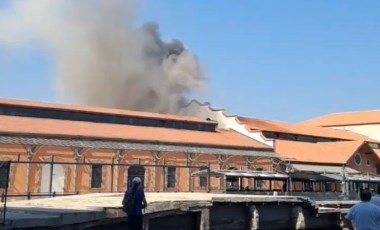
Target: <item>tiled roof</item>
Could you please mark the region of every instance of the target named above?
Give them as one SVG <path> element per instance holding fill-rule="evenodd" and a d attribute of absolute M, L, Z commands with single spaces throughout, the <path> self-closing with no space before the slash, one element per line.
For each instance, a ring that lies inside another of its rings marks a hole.
<path fill-rule="evenodd" d="M 223 130 L 218 130 L 215 132 L 195 131 L 187 130 L 151 127 L 124 125 L 96 123 L 89 122 L 34 118 L 10 116 L 0 116 L 0 133 L 5 134 L 11 134 L 34 135 L 39 136 L 74 137 L 101 139 L 123 140 L 165 143 L 203 145 L 224 146 L 229 147 L 270 149 L 269 147 L 233 131 Z"/>
<path fill-rule="evenodd" d="M 317 137 L 321 137 L 337 139 L 346 140 L 359 140 L 374 141 L 367 137 L 353 132 L 343 130 L 339 130 L 331 128 L 316 127 L 296 124 L 291 124 L 283 122 L 266 120 L 253 118 L 238 117 L 239 121 L 246 124 L 247 127 L 251 130 L 255 130 L 275 132 L 282 133 L 300 135 Z"/>
<path fill-rule="evenodd" d="M 380 149 L 373 149 L 377 156 L 380 158 Z"/>
<path fill-rule="evenodd" d="M 365 142 L 359 141 L 349 141 L 335 142 L 315 143 L 311 143 L 291 141 L 276 140 L 274 147 L 276 153 L 285 158 L 295 158 L 291 161 L 314 163 L 320 163 L 341 164 L 346 163 L 349 159 Z"/>
<path fill-rule="evenodd" d="M 182 121 L 194 122 L 199 123 L 212 123 L 216 124 L 216 122 L 206 120 L 195 117 L 178 115 L 146 112 L 134 111 L 120 109 L 106 108 L 89 106 L 79 105 L 70 105 L 60 104 L 41 102 L 30 101 L 11 99 L 4 99 L 0 98 L 0 105 L 18 106 L 27 107 L 38 108 L 59 110 L 68 111 L 83 112 L 100 114 L 104 114 L 124 116 L 138 117 L 145 118 L 153 118 L 165 120 Z"/>
<path fill-rule="evenodd" d="M 302 124 L 314 126 L 322 126 L 326 127 L 331 126 L 338 126 L 353 125 L 376 124 L 380 124 L 380 110 L 374 110 L 372 111 L 351 112 L 343 113 L 339 113 L 331 114 L 323 116 L 306 121 L 299 123 Z"/>

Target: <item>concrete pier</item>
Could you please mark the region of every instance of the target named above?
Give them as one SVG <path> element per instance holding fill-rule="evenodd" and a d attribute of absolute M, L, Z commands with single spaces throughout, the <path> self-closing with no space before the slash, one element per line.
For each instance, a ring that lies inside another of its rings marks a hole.
<path fill-rule="evenodd" d="M 249 229 L 317 229 L 323 228 L 340 229 L 340 210 L 328 207 L 319 210 L 317 204 L 305 197 L 281 196 L 265 196 L 226 194 L 192 193 L 146 193 L 148 206 L 144 214 L 144 229 L 154 230 L 159 229 L 199 229 L 203 230 L 224 229 L 228 230 Z M 26 229 L 30 228 L 59 229 L 101 229 L 105 228 L 114 229 L 126 229 L 126 218 L 121 209 L 122 193 L 97 194 L 77 195 L 76 196 L 9 202 L 8 207 L 6 226 L 13 229 L 21 228 Z"/>

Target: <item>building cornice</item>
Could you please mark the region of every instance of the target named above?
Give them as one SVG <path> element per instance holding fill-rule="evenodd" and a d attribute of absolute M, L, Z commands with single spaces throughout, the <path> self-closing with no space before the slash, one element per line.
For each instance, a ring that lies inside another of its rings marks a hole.
<path fill-rule="evenodd" d="M 257 149 L 230 148 L 214 146 L 204 146 L 172 144 L 164 143 L 143 142 L 123 141 L 101 140 L 80 139 L 66 138 L 34 137 L 20 136 L 0 135 L 0 144 L 13 144 L 37 146 L 63 147 L 78 148 L 106 149 L 123 150 L 159 151 L 170 152 L 179 152 L 192 153 L 207 154 L 253 156 L 279 157 L 278 155 L 272 151 L 268 151 Z"/>

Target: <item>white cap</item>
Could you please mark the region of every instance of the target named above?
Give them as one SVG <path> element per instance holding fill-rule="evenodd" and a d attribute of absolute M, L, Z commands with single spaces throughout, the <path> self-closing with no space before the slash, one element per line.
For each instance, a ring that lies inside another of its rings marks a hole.
<path fill-rule="evenodd" d="M 141 179 L 138 177 L 134 177 L 132 181 L 134 183 L 141 183 Z"/>

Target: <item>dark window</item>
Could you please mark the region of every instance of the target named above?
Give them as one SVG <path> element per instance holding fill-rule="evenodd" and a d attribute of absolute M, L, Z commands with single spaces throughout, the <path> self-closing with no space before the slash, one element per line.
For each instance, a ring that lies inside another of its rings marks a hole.
<path fill-rule="evenodd" d="M 295 135 L 287 134 L 280 134 L 280 138 L 279 136 L 280 139 L 289 140 L 296 140 L 296 136 Z"/>
<path fill-rule="evenodd" d="M 176 126 L 176 122 L 172 121 L 167 121 L 164 123 L 164 127 L 169 128 L 178 128 Z"/>
<path fill-rule="evenodd" d="M 334 192 L 333 186 L 334 187 L 333 185 L 335 184 L 331 182 L 327 182 L 326 185 L 326 192 Z"/>
<path fill-rule="evenodd" d="M 99 164 L 93 164 L 92 167 L 91 184 L 91 188 L 101 188 L 102 182 L 102 169 L 103 165 Z"/>
<path fill-rule="evenodd" d="M 298 136 L 297 140 L 303 142 L 316 142 L 315 138 L 308 136 Z"/>
<path fill-rule="evenodd" d="M 199 179 L 201 189 L 202 188 L 206 188 L 207 186 L 207 177 L 205 176 L 200 176 Z"/>
<path fill-rule="evenodd" d="M 263 189 L 264 189 L 264 181 L 261 179 L 255 179 L 255 185 L 256 189 L 260 190 Z"/>
<path fill-rule="evenodd" d="M 5 189 L 7 187 L 7 183 L 9 179 L 8 176 L 8 171 L 10 166 L 9 162 L 4 161 L 0 161 L 0 189 Z"/>
<path fill-rule="evenodd" d="M 168 167 L 167 170 L 167 187 L 170 188 L 174 188 L 176 183 L 176 167 Z"/>
<path fill-rule="evenodd" d="M 239 186 L 239 181 L 237 177 L 231 177 L 227 176 L 226 179 L 226 190 L 231 191 L 235 191 L 240 189 Z M 229 167 L 228 170 L 239 170 L 235 167 Z"/>
<path fill-rule="evenodd" d="M 131 121 L 132 126 L 133 125 L 142 126 L 148 126 L 159 127 L 160 125 L 159 121 L 153 119 L 141 118 L 135 118 L 131 119 Z"/>
<path fill-rule="evenodd" d="M 313 190 L 313 183 L 311 182 L 304 182 L 304 191 L 307 192 L 312 192 Z"/>
<path fill-rule="evenodd" d="M 184 122 L 182 123 L 182 127 L 183 129 L 194 130 L 198 130 L 198 125 L 197 123 L 193 123 Z"/>
<path fill-rule="evenodd" d="M 277 137 L 276 133 L 268 132 L 263 132 L 263 134 L 266 138 L 271 139 L 276 139 Z"/>
<path fill-rule="evenodd" d="M 357 153 L 354 157 L 355 164 L 359 166 L 361 163 L 361 157 L 359 153 Z"/>

